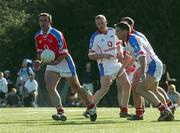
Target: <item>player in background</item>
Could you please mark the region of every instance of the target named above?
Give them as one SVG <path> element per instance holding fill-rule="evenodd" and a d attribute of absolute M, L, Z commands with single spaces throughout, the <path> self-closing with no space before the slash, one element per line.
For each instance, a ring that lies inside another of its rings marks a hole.
<path fill-rule="evenodd" d="M 144 105 L 143 101 L 144 101 L 141 96 L 138 96 L 136 92 L 136 89 L 135 89 L 137 85 L 136 82 L 134 82 L 132 86 L 132 91 L 134 95 L 133 94 L 134 99 L 134 103 L 136 108 L 136 116 L 133 117 L 135 118 L 129 118 L 133 120 L 133 119 L 137 120 L 135 119 L 141 118 L 142 115 L 144 111 L 144 107 L 143 103 Z M 134 27 L 134 20 L 132 18 L 128 17 L 123 17 L 122 19 L 121 17 L 121 22 L 126 22 L 130 25 L 131 29 L 131 33 L 136 35 L 140 37 L 145 40 L 148 45 L 149 48 L 154 52 L 154 51 L 148 40 L 145 35 L 140 32 L 135 30 Z M 158 90 L 164 97 L 168 106 L 172 111 L 173 112 L 174 112 L 176 108 L 172 101 L 171 101 L 167 95 L 167 93 L 159 86 L 158 85 Z M 136 81 L 139 81 L 137 80 L 139 79 L 135 80 Z"/>
<path fill-rule="evenodd" d="M 158 85 L 160 78 L 161 80 L 163 65 L 162 67 L 162 63 L 146 41 L 140 37 L 136 35 L 131 33 L 131 29 L 128 23 L 124 22 L 122 22 L 115 25 L 117 37 L 127 43 L 125 45 L 129 55 L 133 57 L 139 63 L 141 68 L 140 75 L 140 81 L 137 88 L 137 93 L 142 96 L 144 97 L 160 110 L 161 114 L 159 118 L 158 117 L 158 121 L 170 121 L 174 120 L 174 117 L 171 111 L 167 106 L 164 96 L 158 91 Z M 123 66 L 121 72 L 120 70 L 120 74 L 123 73 Z M 127 62 L 125 61 L 124 65 Z"/>
<path fill-rule="evenodd" d="M 67 47 L 66 41 L 62 33 L 56 29 L 51 27 L 52 22 L 52 18 L 50 14 L 46 13 L 40 13 L 39 18 L 39 22 L 41 30 L 36 33 L 35 38 L 36 47 L 37 55 L 37 60 L 35 60 L 35 64 L 36 70 L 39 70 L 42 63 L 40 56 L 41 52 L 45 49 L 49 49 L 53 51 L 55 54 L 55 60 L 47 64 L 46 70 L 45 73 L 45 81 L 46 87 L 50 96 L 51 101 L 54 106 L 55 106 L 57 110 L 57 114 L 52 115 L 53 120 L 60 120 L 65 121 L 67 118 L 65 114 L 64 113 L 63 105 L 62 104 L 60 95 L 58 93 L 56 88 L 61 78 L 62 77 L 63 77 L 69 80 L 70 86 L 77 92 L 78 92 L 87 105 L 88 104 L 90 103 L 89 94 L 85 90 L 80 84 L 77 75 L 75 66 L 70 54 L 69 53 Z"/>
<path fill-rule="evenodd" d="M 88 106 L 87 110 L 89 113 L 91 121 L 95 121 L 97 117 L 96 110 L 96 105 L 101 99 L 109 90 L 112 83 L 112 80 L 116 79 L 118 73 L 122 65 L 118 60 L 122 53 L 122 51 L 120 51 L 120 43 L 122 43 L 118 39 L 115 33 L 115 29 L 107 27 L 107 21 L 105 16 L 103 15 L 97 15 L 95 18 L 95 22 L 97 29 L 97 30 L 92 36 L 90 40 L 89 49 L 89 53 L 88 55 L 91 60 L 93 60 L 97 61 L 98 66 L 100 75 L 100 79 L 101 87 L 94 95 L 94 98 L 92 102 L 93 103 Z M 127 113 L 127 106 L 129 101 L 130 91 L 130 84 L 126 73 L 123 73 L 123 74 L 119 76 L 117 80 L 118 80 L 122 89 L 122 96 L 121 104 L 120 104 Z"/>
<path fill-rule="evenodd" d="M 133 96 L 133 100 L 136 111 L 135 113 L 137 114 L 129 116 L 128 117 L 128 119 L 139 120 L 143 120 L 144 108 L 144 100 L 141 96 L 136 93 L 136 88 L 138 84 L 139 80 L 140 69 L 140 65 L 131 57 L 129 57 L 126 53 L 126 48 L 123 46 L 122 45 L 123 51 L 124 60 L 121 62 L 124 62 L 125 58 L 128 58 L 128 62 L 129 61 L 127 65 L 123 67 L 127 68 L 126 69 L 126 72 L 128 76 L 128 78 L 131 84 L 131 88 Z M 118 92 L 118 99 L 119 103 L 120 103 L 122 95 L 121 91 L 122 91 L 121 87 L 117 84 Z M 121 112 L 120 113 L 120 117 L 127 117 L 127 116 L 123 116 Z M 116 82 L 118 82 L 117 80 Z"/>

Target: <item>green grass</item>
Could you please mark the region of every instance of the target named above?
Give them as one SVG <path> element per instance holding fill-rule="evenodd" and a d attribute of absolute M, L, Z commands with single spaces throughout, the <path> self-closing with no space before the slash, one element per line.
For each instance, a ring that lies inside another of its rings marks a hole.
<path fill-rule="evenodd" d="M 54 108 L 0 108 L 0 133 L 180 133 L 180 110 L 178 109 L 175 114 L 176 120 L 172 122 L 158 122 L 156 121 L 159 115 L 159 113 L 156 109 L 152 108 L 146 109 L 146 113 L 143 121 L 128 121 L 124 118 L 119 118 L 118 114 L 120 110 L 117 108 L 98 108 L 98 118 L 96 122 L 90 122 L 89 119 L 83 118 L 82 113 L 85 110 L 82 108 L 65 108 L 66 113 L 69 119 L 65 122 L 58 121 L 54 121 L 51 119 L 51 115 L 56 112 Z M 133 107 L 129 112 L 134 112 Z"/>

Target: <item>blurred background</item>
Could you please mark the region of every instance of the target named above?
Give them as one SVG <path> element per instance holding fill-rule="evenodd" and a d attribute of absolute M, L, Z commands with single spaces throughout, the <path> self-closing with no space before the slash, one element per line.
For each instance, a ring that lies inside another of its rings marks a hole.
<path fill-rule="evenodd" d="M 17 74 L 22 64 L 22 60 L 27 58 L 33 60 L 36 56 L 34 38 L 35 33 L 39 30 L 38 15 L 41 12 L 47 12 L 51 14 L 53 19 L 53 23 L 52 26 L 63 32 L 67 41 L 69 51 L 74 60 L 80 80 L 82 80 L 83 71 L 87 62 L 89 62 L 88 57 L 88 49 L 89 39 L 96 29 L 94 22 L 94 18 L 98 13 L 107 16 L 109 28 L 119 21 L 121 17 L 129 16 L 135 20 L 135 29 L 145 34 L 149 40 L 156 53 L 166 66 L 166 67 L 169 72 L 171 77 L 176 78 L 177 81 L 175 83 L 178 91 L 180 91 L 180 38 L 180 1 L 178 0 L 125 0 L 0 0 L 0 9 L 1 13 L 0 18 L 0 71 L 9 70 L 11 73 L 12 82 L 15 83 L 17 78 Z M 39 85 L 39 89 L 38 102 L 39 106 L 48 106 L 50 105 L 43 81 L 44 69 L 43 69 L 35 75 Z M 117 106 L 117 99 L 115 96 L 117 91 L 115 85 L 113 84 L 112 88 L 108 94 L 100 101 L 100 106 Z M 92 70 L 95 91 L 98 89 L 99 85 L 98 81 L 99 75 L 96 63 L 90 61 Z M 66 85 L 64 79 L 60 84 L 60 88 Z"/>

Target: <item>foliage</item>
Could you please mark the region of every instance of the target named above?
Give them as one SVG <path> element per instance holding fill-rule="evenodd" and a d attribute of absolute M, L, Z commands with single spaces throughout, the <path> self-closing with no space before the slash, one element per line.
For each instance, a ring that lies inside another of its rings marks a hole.
<path fill-rule="evenodd" d="M 94 1 L 92 0 L 12 0 L 0 0 L 0 6 L 1 13 L 0 18 L 0 70 L 9 69 L 14 73 L 18 70 L 23 58 L 35 58 L 34 35 L 37 30 L 39 30 L 38 21 L 38 14 L 41 12 L 48 12 L 52 14 L 53 18 L 53 26 L 63 32 L 67 40 L 69 50 L 75 62 L 79 76 L 81 74 L 85 64 L 88 60 L 88 55 L 87 57 L 89 39 L 95 30 L 94 16 L 98 14 L 103 14 L 109 19 L 109 26 L 113 26 L 122 16 L 131 16 L 135 21 L 135 26 L 137 30 L 143 32 L 147 37 L 151 43 L 160 59 L 167 65 L 171 75 L 180 81 L 180 45 L 178 44 L 180 41 L 179 34 L 180 36 L 180 18 L 177 16 L 180 12 L 180 0 L 169 1 L 171 0 L 140 0 L 142 1 L 134 0 L 113 0 L 109 1 L 99 0 Z M 96 73 L 96 78 L 98 78 L 98 72 L 95 61 L 93 64 L 93 69 Z"/>

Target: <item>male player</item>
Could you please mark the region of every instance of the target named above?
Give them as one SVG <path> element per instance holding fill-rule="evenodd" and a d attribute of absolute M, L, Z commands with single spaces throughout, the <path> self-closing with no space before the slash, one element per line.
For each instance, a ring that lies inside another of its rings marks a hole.
<path fill-rule="evenodd" d="M 66 121 L 67 118 L 64 112 L 60 95 L 58 93 L 56 88 L 61 78 L 62 77 L 63 77 L 69 80 L 70 84 L 70 85 L 74 90 L 78 92 L 85 102 L 87 104 L 91 103 L 90 102 L 89 95 L 85 90 L 80 84 L 77 75 L 75 66 L 70 54 L 69 54 L 66 41 L 62 33 L 56 29 L 51 27 L 52 19 L 51 15 L 47 13 L 40 13 L 39 18 L 39 22 L 41 29 L 41 30 L 36 33 L 35 38 L 36 47 L 37 55 L 37 59 L 35 62 L 35 66 L 37 70 L 39 70 L 42 63 L 40 56 L 41 52 L 45 49 L 49 49 L 53 51 L 55 54 L 55 60 L 47 64 L 46 70 L 45 73 L 45 79 L 46 87 L 49 93 L 52 103 L 56 108 L 57 110 L 57 114 L 52 115 L 53 120 L 59 120 Z"/>
<path fill-rule="evenodd" d="M 140 74 L 140 78 L 141 82 L 139 82 L 139 84 L 137 88 L 137 93 L 144 97 L 160 110 L 161 114 L 159 118 L 158 117 L 158 121 L 162 121 L 169 120 L 169 121 L 174 120 L 174 117 L 170 109 L 166 106 L 166 102 L 162 94 L 158 92 L 158 84 L 162 74 L 162 63 L 154 52 L 153 50 L 145 40 L 140 37 L 136 35 L 131 33 L 131 29 L 128 23 L 124 22 L 122 22 L 115 25 L 116 31 L 118 38 L 126 42 L 126 45 L 125 45 L 129 55 L 133 57 L 140 65 L 141 69 Z M 120 70 L 120 76 L 123 72 L 123 67 L 121 72 Z"/>
<path fill-rule="evenodd" d="M 96 105 L 100 100 L 109 90 L 112 83 L 112 80 L 117 79 L 119 82 L 122 89 L 122 94 L 123 96 L 120 105 L 122 105 L 123 109 L 127 112 L 127 106 L 129 101 L 130 89 L 130 85 L 129 81 L 125 72 L 117 78 L 117 75 L 117 74 L 122 66 L 122 65 L 119 61 L 119 60 L 122 55 L 122 51 L 120 51 L 120 43 L 122 43 L 118 39 L 115 33 L 115 29 L 107 27 L 107 20 L 105 16 L 103 15 L 97 15 L 95 18 L 95 22 L 97 29 L 97 30 L 92 36 L 90 40 L 89 49 L 89 59 L 97 61 L 100 75 L 100 79 L 101 87 L 95 94 L 91 105 L 90 103 L 87 109 L 89 113 L 91 121 L 95 121 L 97 117 L 96 110 Z"/>

